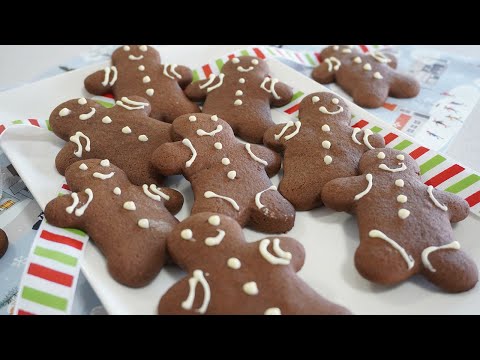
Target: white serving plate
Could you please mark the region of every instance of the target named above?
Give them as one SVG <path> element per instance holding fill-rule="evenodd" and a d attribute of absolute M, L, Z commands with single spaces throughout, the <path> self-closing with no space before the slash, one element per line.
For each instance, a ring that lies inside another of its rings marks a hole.
<path fill-rule="evenodd" d="M 298 212 L 294 229 L 287 234 L 302 242 L 306 250 L 306 262 L 299 274 L 307 283 L 327 298 L 345 306 L 357 314 L 480 314 L 480 285 L 468 292 L 454 295 L 440 292 L 421 277 L 416 277 L 398 286 L 390 288 L 374 285 L 360 276 L 354 267 L 353 258 L 358 242 L 358 233 L 355 219 L 349 215 L 322 208 L 307 212 Z M 0 145 L 42 208 L 56 195 L 64 179 L 56 171 L 54 164 L 55 156 L 64 143 L 47 130 L 29 126 L 8 127 L 0 139 Z M 108 275 L 105 259 L 91 242 L 87 247 L 82 266 L 82 270 L 110 314 L 154 314 L 161 295 L 177 280 L 183 276 L 183 272 L 174 266 L 166 267 L 150 285 L 141 289 L 131 289 L 117 283 Z M 35 83 L 0 95 L 0 117 L 7 119 L 36 117 L 47 118 L 52 110 L 60 103 L 69 99 L 88 95 L 83 89 L 83 79 L 94 70 L 101 69 L 102 65 L 96 65 Z M 477 235 L 480 230 L 480 219 L 471 215 L 464 221 L 454 226 L 455 238 L 460 241 L 463 249 L 480 265 L 480 243 Z M 275 60 L 268 60 L 272 75 L 306 92 L 329 91 L 322 86 Z M 181 220 L 188 216 L 193 201 L 193 197 L 187 181 L 180 177 L 175 177 L 167 184 L 183 192 L 186 204 L 177 216 Z M 260 240 L 263 234 L 246 229 L 245 234 L 248 241 Z M 289 120 L 288 116 L 278 111 L 273 111 L 273 120 L 278 123 Z M 277 174 L 271 181 L 278 186 L 279 178 Z"/>

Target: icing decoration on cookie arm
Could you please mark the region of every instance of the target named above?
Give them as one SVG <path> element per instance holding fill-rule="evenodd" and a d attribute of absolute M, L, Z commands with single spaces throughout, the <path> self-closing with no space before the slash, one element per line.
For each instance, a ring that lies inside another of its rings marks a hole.
<path fill-rule="evenodd" d="M 356 204 L 361 201 L 363 197 L 367 195 L 371 188 L 369 189 L 371 180 L 373 182 L 373 175 L 370 181 L 366 174 L 358 176 L 352 177 L 338 178 L 327 183 L 322 189 L 321 198 L 324 205 L 336 211 L 343 211 L 351 213 L 355 213 Z"/>
<path fill-rule="evenodd" d="M 336 73 L 341 67 L 341 62 L 337 57 L 332 56 L 327 58 L 318 66 L 312 71 L 312 78 L 319 82 L 323 84 L 328 84 L 334 82 L 336 78 Z"/>
<path fill-rule="evenodd" d="M 272 149 L 277 152 L 284 151 L 287 147 L 289 143 L 293 142 L 299 138 L 297 135 L 300 133 L 301 123 L 299 126 L 295 126 L 295 122 L 289 121 L 288 123 L 284 123 L 275 125 L 268 128 L 264 134 L 263 141 L 266 146 Z M 288 136 L 288 139 L 284 138 Z"/>
<path fill-rule="evenodd" d="M 300 271 L 305 261 L 305 250 L 301 243 L 292 238 L 283 236 L 279 237 L 267 237 L 257 242 L 251 243 L 251 247 L 256 247 L 257 256 L 275 266 L 289 266 L 293 268 L 295 272 Z"/>
<path fill-rule="evenodd" d="M 176 73 L 180 76 L 180 78 L 176 78 L 179 85 L 182 89 L 184 89 L 191 83 L 193 78 L 193 74 L 192 70 L 188 67 L 181 65 L 177 65 L 175 69 Z"/>
<path fill-rule="evenodd" d="M 270 178 L 279 172 L 281 165 L 281 156 L 277 153 L 264 146 L 256 144 L 245 144 L 245 155 L 259 163 L 265 166 L 265 171 Z M 252 154 L 258 159 L 260 160 L 255 159 Z"/>
<path fill-rule="evenodd" d="M 431 192 L 433 196 L 438 202 L 442 206 L 442 208 L 438 207 L 433 201 L 431 196 L 429 195 L 429 191 L 427 187 L 426 192 L 429 200 L 436 209 L 440 210 L 440 212 L 444 212 L 443 209 L 444 205 L 447 209 L 444 213 L 447 213 L 450 219 L 450 222 L 455 223 L 463 220 L 468 217 L 469 211 L 469 204 L 463 199 L 457 195 L 443 191 L 432 188 Z"/>
<path fill-rule="evenodd" d="M 270 94 L 270 104 L 274 107 L 281 107 L 287 105 L 291 100 L 293 95 L 293 91 L 291 87 L 275 78 L 270 78 L 272 77 L 267 76 L 263 81 L 260 86 L 264 91 Z"/>
<path fill-rule="evenodd" d="M 89 76 L 84 80 L 84 84 L 85 88 L 90 94 L 99 95 L 103 95 L 111 92 L 113 87 L 117 80 L 120 75 L 116 67 L 112 66 L 108 66 L 101 70 L 97 71 Z"/>
<path fill-rule="evenodd" d="M 195 101 L 204 101 L 208 93 L 217 89 L 223 85 L 225 74 L 221 73 L 218 76 L 211 73 L 209 77 L 210 78 L 194 82 L 187 86 L 185 90 L 185 94 L 190 100 Z"/>
<path fill-rule="evenodd" d="M 191 159 L 195 160 L 194 156 L 189 146 L 184 144 L 181 140 L 177 142 L 163 144 L 154 151 L 151 157 L 152 165 L 156 167 L 162 175 L 169 176 L 182 174 L 185 169 L 188 169 L 187 164 Z"/>
<path fill-rule="evenodd" d="M 69 195 L 60 196 L 48 203 L 45 209 L 45 213 L 52 225 L 65 228 L 75 228 L 86 231 L 87 230 L 84 226 L 85 218 L 88 214 L 88 209 L 95 198 L 93 191 L 89 187 L 83 191 Z"/>

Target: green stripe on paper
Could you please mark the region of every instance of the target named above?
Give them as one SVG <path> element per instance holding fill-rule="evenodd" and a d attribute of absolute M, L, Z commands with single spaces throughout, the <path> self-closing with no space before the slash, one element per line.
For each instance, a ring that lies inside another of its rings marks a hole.
<path fill-rule="evenodd" d="M 304 95 L 305 94 L 301 91 L 299 91 L 295 93 L 292 97 L 291 101 L 294 101 Z"/>
<path fill-rule="evenodd" d="M 111 108 L 116 104 L 114 104 L 100 100 L 96 99 L 98 100 L 95 100 L 96 102 L 106 108 Z"/>
<path fill-rule="evenodd" d="M 25 286 L 22 291 L 22 298 L 45 306 L 63 311 L 67 311 L 68 299 L 49 294 L 45 292 L 37 290 L 33 288 Z"/>
<path fill-rule="evenodd" d="M 217 61 L 216 59 L 216 64 L 219 70 L 221 71 L 223 67 L 224 63 L 222 59 L 218 59 Z"/>
<path fill-rule="evenodd" d="M 277 54 L 271 49 L 267 47 L 267 50 L 271 55 L 276 56 Z"/>
<path fill-rule="evenodd" d="M 52 131 L 52 128 L 51 128 L 49 120 L 47 120 L 49 119 L 45 120 L 45 122 L 49 131 Z"/>
<path fill-rule="evenodd" d="M 86 233 L 81 230 L 72 228 L 66 228 L 62 229 L 64 230 L 71 233 L 81 236 L 86 236 Z"/>
<path fill-rule="evenodd" d="M 242 50 L 240 51 L 241 55 L 246 56 L 250 56 L 250 55 L 247 50 Z"/>
<path fill-rule="evenodd" d="M 407 140 L 404 140 L 402 141 L 394 147 L 393 148 L 400 151 L 404 150 L 404 149 L 413 144 L 411 141 Z"/>
<path fill-rule="evenodd" d="M 23 124 L 23 121 L 21 120 L 16 120 L 12 121 L 12 124 Z"/>
<path fill-rule="evenodd" d="M 377 133 L 383 130 L 381 129 L 383 128 L 377 127 L 379 126 L 375 126 L 370 129 L 373 133 Z"/>
<path fill-rule="evenodd" d="M 452 185 L 446 189 L 445 190 L 445 191 L 456 194 L 467 188 L 480 180 L 480 176 L 476 174 L 471 174 L 462 180 Z"/>
<path fill-rule="evenodd" d="M 315 66 L 316 64 L 314 60 L 313 59 L 310 54 L 306 53 L 305 54 L 305 55 L 307 59 L 310 64 L 310 65 Z"/>
<path fill-rule="evenodd" d="M 424 175 L 423 174 L 437 166 L 441 163 L 447 159 L 440 155 L 437 155 L 427 161 L 421 165 L 420 166 L 420 174 Z"/>
<path fill-rule="evenodd" d="M 71 256 L 65 254 L 61 252 L 52 250 L 38 246 L 34 249 L 34 254 L 39 256 L 42 257 L 46 258 L 62 263 L 69 266 L 73 266 L 73 267 L 77 265 L 77 259 Z"/>
<path fill-rule="evenodd" d="M 199 79 L 199 75 L 197 70 L 193 70 L 193 73 L 192 82 L 198 81 Z"/>

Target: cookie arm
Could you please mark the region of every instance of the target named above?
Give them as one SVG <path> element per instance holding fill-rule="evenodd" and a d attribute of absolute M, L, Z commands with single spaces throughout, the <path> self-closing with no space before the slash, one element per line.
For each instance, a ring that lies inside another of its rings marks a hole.
<path fill-rule="evenodd" d="M 265 170 L 268 176 L 271 177 L 278 173 L 280 169 L 281 165 L 281 158 L 279 154 L 269 149 L 262 145 L 250 144 L 250 149 L 253 154 L 257 157 L 268 163 L 265 166 Z"/>
<path fill-rule="evenodd" d="M 184 166 L 186 166 L 186 162 L 189 161 L 192 156 L 191 151 L 184 145 L 180 142 L 175 142 L 173 143 L 167 143 L 163 144 L 156 149 L 153 153 L 151 157 L 151 162 L 154 167 L 163 175 L 168 176 L 182 174 Z"/>
<path fill-rule="evenodd" d="M 158 190 L 170 197 L 167 201 L 166 198 L 163 202 L 164 206 L 166 207 L 168 211 L 174 215 L 178 213 L 181 209 L 183 205 L 184 201 L 184 198 L 182 194 L 178 191 L 170 188 L 164 187 L 159 187 Z"/>
<path fill-rule="evenodd" d="M 420 84 L 416 79 L 411 76 L 402 74 L 394 71 L 390 79 L 390 86 L 389 95 L 393 97 L 400 98 L 411 98 L 417 96 L 420 91 Z"/>
<path fill-rule="evenodd" d="M 105 70 L 100 70 L 88 76 L 84 81 L 84 85 L 87 91 L 92 94 L 97 95 L 103 95 L 108 93 L 112 91 L 112 86 L 109 82 L 104 85 L 103 84 L 105 77 Z"/>
<path fill-rule="evenodd" d="M 453 194 L 443 191 L 433 189 L 432 193 L 435 199 L 436 198 L 440 205 L 444 205 L 448 208 L 447 212 L 449 213 L 450 221 L 454 223 L 461 221 L 468 217 L 470 209 L 469 204 L 463 199 L 457 195 Z"/>
<path fill-rule="evenodd" d="M 318 66 L 313 70 L 311 75 L 314 80 L 322 84 L 328 84 L 334 82 L 336 78 L 336 72 L 333 70 L 329 71 L 329 64 L 328 64 L 324 61 Z"/>
<path fill-rule="evenodd" d="M 266 249 L 268 252 L 276 257 L 281 257 L 282 254 L 275 251 L 276 248 L 275 243 L 275 239 L 279 239 L 278 247 L 282 252 L 290 253 L 291 257 L 285 254 L 283 258 L 290 260 L 289 266 L 291 266 L 295 272 L 300 271 L 304 264 L 305 258 L 305 250 L 302 244 L 298 241 L 292 238 L 288 237 L 266 237 L 271 241 Z M 256 246 L 260 250 L 261 241 L 250 244 L 250 246 Z M 259 251 L 259 256 L 265 260 L 261 253 L 263 252 Z"/>
<path fill-rule="evenodd" d="M 220 81 L 218 77 L 212 74 L 209 79 L 206 79 L 194 82 L 187 86 L 185 90 L 184 89 L 185 94 L 190 100 L 195 101 L 204 101 L 208 93 L 207 89 L 212 86 L 216 85 Z M 208 83 L 210 84 L 204 87 Z M 213 82 L 212 80 L 213 77 Z"/>
<path fill-rule="evenodd" d="M 70 195 L 63 195 L 52 200 L 48 203 L 44 211 L 46 220 L 51 224 L 58 227 L 67 228 L 76 228 L 81 230 L 85 230 L 84 225 L 84 215 L 80 216 L 75 215 L 75 209 L 72 209 L 71 214 L 66 209 L 74 204 L 74 198 Z M 87 202 L 89 196 L 84 192 L 77 193 L 79 201 L 76 210 Z"/>
<path fill-rule="evenodd" d="M 286 84 L 282 82 L 276 82 L 278 83 L 274 83 L 271 87 L 271 92 L 272 92 L 270 96 L 271 100 L 271 105 L 274 107 L 281 107 L 287 105 L 291 100 L 293 95 L 293 91 L 291 87 Z"/>
<path fill-rule="evenodd" d="M 263 139 L 264 144 L 269 148 L 277 152 L 283 152 L 285 149 L 289 141 L 291 142 L 294 141 L 294 137 L 286 141 L 285 137 L 290 135 L 295 132 L 297 128 L 295 127 L 294 123 L 290 121 L 291 122 L 279 124 L 269 127 L 265 133 Z"/>
<path fill-rule="evenodd" d="M 365 175 L 359 175 L 361 176 L 340 178 L 330 181 L 323 187 L 321 195 L 322 202 L 328 207 L 336 211 L 343 211 L 351 213 L 355 212 L 354 206 L 358 200 L 355 200 L 355 196 L 365 190 L 368 186 L 368 182 Z"/>
<path fill-rule="evenodd" d="M 383 137 L 379 134 L 373 134 L 369 136 L 368 137 L 368 141 L 371 146 L 376 149 L 383 148 L 385 147 L 385 141 Z M 362 129 L 362 131 L 358 132 L 355 136 L 358 141 L 363 144 L 367 147 L 366 143 L 365 145 L 364 137 L 365 133 Z"/>
<path fill-rule="evenodd" d="M 178 65 L 175 70 L 181 77 L 178 81 L 179 85 L 182 89 L 184 89 L 191 83 L 193 78 L 193 74 L 191 69 L 185 66 L 181 65 Z"/>

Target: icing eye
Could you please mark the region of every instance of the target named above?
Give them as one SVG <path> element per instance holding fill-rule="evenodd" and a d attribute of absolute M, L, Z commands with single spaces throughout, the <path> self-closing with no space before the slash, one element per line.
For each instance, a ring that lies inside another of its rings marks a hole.
<path fill-rule="evenodd" d="M 397 159 L 403 161 L 405 159 L 404 155 L 400 154 L 396 156 Z"/>
<path fill-rule="evenodd" d="M 139 47 L 140 51 L 145 52 L 147 52 L 148 48 L 146 45 L 142 45 L 140 46 Z"/>
<path fill-rule="evenodd" d="M 250 62 L 254 65 L 258 65 L 259 63 L 260 62 L 256 59 L 254 59 Z"/>
<path fill-rule="evenodd" d="M 240 62 L 241 61 L 237 58 L 233 58 L 232 61 L 232 63 L 236 64 Z"/>
<path fill-rule="evenodd" d="M 194 122 L 198 119 L 196 117 L 192 115 L 192 116 L 189 117 L 189 121 L 192 122 Z"/>
<path fill-rule="evenodd" d="M 377 154 L 377 158 L 380 159 L 385 159 L 386 156 L 384 152 L 380 152 Z"/>
<path fill-rule="evenodd" d="M 332 101 L 333 104 L 337 105 L 339 103 L 339 99 L 335 98 L 333 98 Z"/>
<path fill-rule="evenodd" d="M 191 240 L 193 236 L 193 233 L 191 229 L 185 229 L 181 231 L 181 238 L 185 240 Z"/>
<path fill-rule="evenodd" d="M 319 101 L 321 99 L 317 96 L 313 96 L 315 97 L 312 97 L 312 103 L 315 103 Z"/>
<path fill-rule="evenodd" d="M 123 50 L 127 52 L 130 51 L 130 47 L 127 45 L 126 44 L 123 48 Z"/>

